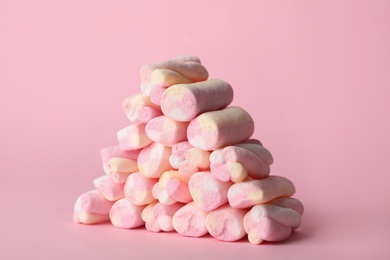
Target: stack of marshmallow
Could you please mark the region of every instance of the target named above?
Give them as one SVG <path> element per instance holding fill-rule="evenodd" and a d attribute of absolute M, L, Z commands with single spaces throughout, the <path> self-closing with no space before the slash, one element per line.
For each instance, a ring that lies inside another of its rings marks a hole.
<path fill-rule="evenodd" d="M 141 67 L 141 93 L 126 98 L 121 106 L 132 124 L 117 133 L 118 145 L 102 149 L 101 154 L 105 175 L 94 180 L 95 189 L 80 196 L 75 203 L 73 220 L 78 223 L 92 224 L 110 221 L 115 227 L 129 229 L 145 226 L 147 230 L 154 232 L 167 231 L 175 231 L 184 236 L 193 237 L 201 237 L 208 233 L 216 239 L 224 241 L 238 241 L 247 235 L 251 244 L 259 244 L 263 241 L 280 241 L 289 237 L 292 231 L 299 227 L 304 208 L 300 201 L 292 197 L 295 192 L 294 184 L 285 177 L 270 175 L 270 166 L 273 162 L 272 154 L 256 139 L 251 139 L 254 129 L 254 122 L 248 112 L 238 106 L 229 106 L 233 99 L 233 88 L 226 82 L 219 79 L 208 79 L 208 72 L 196 56 L 181 56 L 172 59 Z"/>

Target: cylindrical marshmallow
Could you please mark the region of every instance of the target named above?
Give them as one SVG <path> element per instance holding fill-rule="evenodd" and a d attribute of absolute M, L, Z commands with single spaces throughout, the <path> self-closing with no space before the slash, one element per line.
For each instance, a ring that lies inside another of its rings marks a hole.
<path fill-rule="evenodd" d="M 116 227 L 126 229 L 130 229 L 139 227 L 144 225 L 145 222 L 143 221 L 141 216 L 142 212 L 145 207 L 144 205 L 140 206 L 131 204 L 127 198 L 123 198 L 115 202 L 111 209 L 110 214 L 110 219 L 112 224 Z"/>
<path fill-rule="evenodd" d="M 129 174 L 133 172 L 138 171 L 138 166 L 136 161 L 124 158 L 122 158 L 114 157 L 109 160 L 109 166 L 108 166 L 110 174 L 109 174 L 113 181 L 117 183 L 124 183 L 126 180 Z"/>
<path fill-rule="evenodd" d="M 101 160 L 102 158 L 103 168 L 105 173 L 108 174 L 110 173 L 109 168 L 109 163 L 110 159 L 115 157 L 120 158 L 124 158 L 132 160 L 137 160 L 139 154 L 141 150 L 142 149 L 126 151 L 120 149 L 120 148 L 117 144 L 116 146 L 112 146 L 106 147 L 100 150 Z"/>
<path fill-rule="evenodd" d="M 204 150 L 214 150 L 222 147 L 239 143 L 251 137 L 254 131 L 254 122 L 248 112 L 239 107 L 229 107 L 222 110 L 203 113 L 191 121 L 187 129 L 187 137 L 189 142 L 195 147 Z"/>
<path fill-rule="evenodd" d="M 258 204 L 265 203 L 274 199 L 281 197 L 288 197 L 292 196 L 295 192 L 295 188 L 293 183 L 285 177 L 277 176 L 267 176 L 269 177 L 259 180 L 250 180 L 242 182 L 234 183 L 229 189 L 227 196 L 228 196 L 229 204 L 234 208 L 248 208 Z"/>
<path fill-rule="evenodd" d="M 195 203 L 201 210 L 206 211 L 210 211 L 215 209 L 227 203 L 228 201 L 227 196 L 228 190 L 231 185 L 231 182 L 222 182 L 217 179 L 209 172 L 205 171 L 206 172 L 198 172 L 192 175 L 190 178 L 188 185 L 190 192 Z"/>
<path fill-rule="evenodd" d="M 165 116 L 161 116 L 154 118 L 147 123 L 145 129 L 146 135 L 152 140 L 157 143 L 159 143 L 170 147 L 179 142 L 184 141 L 188 138 L 186 137 L 187 131 L 188 123 L 178 122 L 169 118 Z"/>
<path fill-rule="evenodd" d="M 243 224 L 243 219 L 248 210 L 240 209 L 236 209 L 232 208 L 228 205 L 225 205 L 210 212 L 209 212 L 206 218 L 206 227 L 209 233 L 215 238 L 222 241 L 236 241 L 242 238 L 246 235 Z"/>
<path fill-rule="evenodd" d="M 170 205 L 164 205 L 160 203 L 152 203 L 145 207 L 142 213 L 142 218 L 145 222 L 145 226 L 148 231 L 157 232 L 163 231 L 167 232 L 175 230 L 174 229 L 172 221 L 173 221 L 173 215 L 185 204 L 177 203 Z"/>
<path fill-rule="evenodd" d="M 173 85 L 164 92 L 161 99 L 161 108 L 164 114 L 164 115 L 177 121 L 185 122 L 191 120 L 200 114 L 205 112 L 223 109 L 231 103 L 233 99 L 233 88 L 226 82 L 219 79 L 208 79 L 210 80 L 189 84 L 181 84 Z"/>
<path fill-rule="evenodd" d="M 143 148 L 152 143 L 153 141 L 149 139 L 145 132 L 145 129 L 146 123 L 136 123 L 138 124 L 134 124 L 122 129 L 117 132 L 117 136 L 120 149 L 125 150 L 134 150 L 138 149 Z"/>
<path fill-rule="evenodd" d="M 114 182 L 110 176 L 106 175 L 105 175 L 98 178 L 94 179 L 93 183 L 95 187 L 104 198 L 110 201 L 115 201 L 124 197 L 124 183 L 120 183 Z"/>
<path fill-rule="evenodd" d="M 188 179 L 180 175 L 178 171 L 165 171 L 160 177 L 158 182 L 154 185 L 153 190 L 153 196 L 158 199 L 160 203 L 165 205 L 169 205 L 173 204 L 177 202 L 187 203 L 191 201 L 192 199 L 188 186 Z"/>
<path fill-rule="evenodd" d="M 172 148 L 172 153 L 170 157 L 169 156 L 169 161 L 172 167 L 176 169 L 178 169 L 183 161 L 185 160 L 187 151 L 193 147 L 188 141 L 184 141 L 173 145 Z"/>
<path fill-rule="evenodd" d="M 137 205 L 145 205 L 155 201 L 155 199 L 152 194 L 152 190 L 154 185 L 157 181 L 157 179 L 148 178 L 144 176 L 139 172 L 136 172 L 129 175 L 126 181 L 124 189 L 125 196 L 132 204 Z"/>
<path fill-rule="evenodd" d="M 146 123 L 154 117 L 162 115 L 162 113 L 159 107 L 151 102 L 149 96 L 147 96 L 142 93 L 138 93 L 127 98 L 122 102 L 122 109 L 127 116 L 130 122 L 137 123 L 142 122 Z"/>
<path fill-rule="evenodd" d="M 171 155 L 171 148 L 157 143 L 153 143 L 142 150 L 138 158 L 138 166 L 139 170 L 145 177 L 154 178 L 159 178 L 163 172 L 171 169 L 172 168 L 169 162 L 169 158 Z"/>
<path fill-rule="evenodd" d="M 173 219 L 173 226 L 176 231 L 182 236 L 195 237 L 200 237 L 208 233 L 206 226 L 206 218 L 208 213 L 198 208 L 194 202 L 190 202 L 181 208 L 174 214 Z"/>

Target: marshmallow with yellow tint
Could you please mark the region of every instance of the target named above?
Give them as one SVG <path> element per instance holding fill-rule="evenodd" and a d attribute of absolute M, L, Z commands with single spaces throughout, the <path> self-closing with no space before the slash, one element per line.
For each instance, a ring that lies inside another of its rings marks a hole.
<path fill-rule="evenodd" d="M 228 201 L 227 195 L 229 187 L 233 184 L 230 182 L 223 182 L 217 179 L 208 171 L 198 172 L 192 175 L 188 183 L 189 190 L 192 197 L 195 203 L 201 210 L 206 211 L 210 211 L 215 209 L 227 203 Z"/>
<path fill-rule="evenodd" d="M 117 144 L 116 146 L 112 146 L 106 147 L 100 150 L 100 153 L 103 165 L 104 172 L 107 174 L 110 174 L 109 162 L 111 158 L 123 158 L 133 160 L 137 160 L 139 154 L 141 150 L 142 149 L 128 151 L 122 150 L 120 148 Z"/>
<path fill-rule="evenodd" d="M 208 77 L 208 73 L 206 69 L 200 62 L 199 58 L 194 56 L 187 56 L 181 56 L 168 60 L 162 61 L 152 64 L 143 66 L 140 71 L 141 81 L 141 89 L 144 94 L 150 96 L 152 89 L 156 86 L 163 86 L 164 84 L 175 83 L 186 83 L 189 81 L 194 82 L 205 81 Z M 167 76 L 161 77 L 158 75 L 153 75 L 153 71 L 160 69 L 173 71 L 175 73 L 171 73 Z M 178 78 L 177 73 L 184 78 L 183 81 L 177 81 Z M 167 77 L 174 78 L 174 80 L 166 80 Z"/>
<path fill-rule="evenodd" d="M 118 183 L 114 181 L 113 180 L 109 175 L 105 175 L 100 177 L 93 180 L 93 183 L 95 187 L 104 198 L 110 201 L 116 201 L 124 197 L 124 183 Z"/>
<path fill-rule="evenodd" d="M 157 181 L 157 179 L 148 178 L 144 176 L 139 172 L 136 172 L 129 175 L 126 181 L 124 189 L 125 196 L 132 204 L 137 205 L 146 205 L 155 201 L 156 200 L 153 196 L 152 191 L 153 187 Z"/>
<path fill-rule="evenodd" d="M 164 171 L 171 170 L 172 168 L 169 162 L 169 158 L 171 154 L 171 148 L 157 143 L 152 143 L 152 144 L 144 148 L 141 152 L 139 156 L 137 161 L 139 170 L 145 177 L 152 178 L 159 178 Z"/>
<path fill-rule="evenodd" d="M 161 101 L 161 109 L 166 116 L 177 121 L 185 122 L 191 120 L 200 114 L 205 112 L 219 110 L 224 108 L 230 104 L 233 100 L 233 88 L 226 82 L 219 79 L 210 79 L 205 81 L 187 84 L 178 84 L 170 87 L 164 91 Z"/>
<path fill-rule="evenodd" d="M 208 213 L 206 220 L 206 227 L 211 236 L 219 240 L 224 241 L 236 241 L 246 236 L 243 223 L 244 217 L 248 210 L 240 209 L 236 209 L 232 208 L 228 205 L 224 205 Z"/>
<path fill-rule="evenodd" d="M 162 115 L 162 113 L 159 106 L 156 105 L 151 102 L 149 96 L 142 94 L 144 93 L 139 93 L 126 98 L 122 103 L 122 110 L 127 116 L 130 122 L 137 123 L 141 122 L 145 123 L 155 117 Z"/>
<path fill-rule="evenodd" d="M 185 160 L 187 151 L 194 147 L 187 141 L 184 141 L 177 143 L 172 146 L 172 153 L 169 158 L 169 161 L 171 165 L 174 169 L 178 169 L 184 160 Z"/>
<path fill-rule="evenodd" d="M 160 177 L 158 182 L 154 185 L 153 190 L 153 196 L 158 199 L 160 203 L 165 205 L 169 205 L 173 204 L 177 202 L 187 203 L 193 200 L 192 199 L 188 186 L 188 178 L 184 177 L 185 176 L 180 175 L 178 171 L 165 171 Z"/>
<path fill-rule="evenodd" d="M 138 171 L 138 166 L 137 161 L 135 161 L 130 159 L 115 157 L 109 160 L 109 170 L 110 174 L 109 174 L 113 181 L 117 183 L 124 183 L 126 180 L 129 174 Z"/>
<path fill-rule="evenodd" d="M 117 137 L 120 149 L 125 150 L 136 150 L 145 147 L 153 142 L 151 139 L 149 139 L 145 132 L 145 129 L 146 123 L 136 123 L 120 130 L 117 133 Z"/>
<path fill-rule="evenodd" d="M 187 129 L 187 137 L 190 144 L 197 148 L 204 150 L 215 150 L 229 145 L 233 145 L 241 142 L 251 137 L 254 131 L 254 121 L 247 111 L 239 107 L 228 107 L 222 110 L 207 112 L 200 115 L 192 120 L 191 121 Z"/>
<path fill-rule="evenodd" d="M 145 226 L 148 231 L 155 232 L 165 231 L 166 232 L 174 231 L 173 222 L 173 215 L 185 204 L 177 203 L 170 205 L 164 205 L 160 203 L 156 202 L 148 205 L 145 208 L 142 212 L 142 218 L 145 222 Z"/>
<path fill-rule="evenodd" d="M 248 235 L 249 242 L 253 244 L 259 244 L 265 241 L 276 242 L 284 240 L 290 236 L 291 232 L 299 227 L 301 222 L 301 213 L 291 207 L 297 206 L 296 201 L 278 201 L 282 204 L 289 207 L 281 207 L 276 205 L 266 204 L 255 205 L 244 217 L 244 227 Z M 300 204 L 297 210 L 301 210 Z"/>
<path fill-rule="evenodd" d="M 267 176 L 269 177 L 259 180 L 248 180 L 243 182 L 239 182 L 235 183 L 230 187 L 227 195 L 230 206 L 234 208 L 248 208 L 258 204 L 266 203 L 274 199 L 282 197 L 291 197 L 295 192 L 295 187 L 293 183 L 288 179 L 284 177 L 278 176 Z"/>
<path fill-rule="evenodd" d="M 109 215 L 111 223 L 116 227 L 126 229 L 130 229 L 139 227 L 144 225 L 146 223 L 142 219 L 141 215 L 143 210 L 146 206 L 144 205 L 135 205 L 131 203 L 128 199 L 122 198 L 114 203 L 112 207 Z"/>
<path fill-rule="evenodd" d="M 188 138 L 186 137 L 187 131 L 188 123 L 179 122 L 171 119 L 165 116 L 160 116 L 150 120 L 146 125 L 145 130 L 146 135 L 152 140 L 157 143 L 167 146 L 171 147 L 178 142 L 184 141 Z"/>
<path fill-rule="evenodd" d="M 272 156 L 269 151 L 260 144 L 250 143 L 243 143 L 237 145 L 229 146 L 219 149 L 213 151 L 210 156 L 210 166 L 212 174 L 221 181 L 227 181 L 240 182 L 245 180 L 249 177 L 253 179 L 261 179 L 267 177 L 271 171 L 269 165 L 273 162 Z"/>
<path fill-rule="evenodd" d="M 206 227 L 206 219 L 208 212 L 203 211 L 197 207 L 194 202 L 190 202 L 178 210 L 173 216 L 173 227 L 180 235 L 190 237 L 200 237 L 205 235 L 209 232 Z"/>
<path fill-rule="evenodd" d="M 83 194 L 78 197 L 74 206 L 73 221 L 77 223 L 88 224 L 94 224 L 101 223 L 109 221 L 109 213 L 114 202 L 106 199 L 96 190 L 92 190 Z"/>

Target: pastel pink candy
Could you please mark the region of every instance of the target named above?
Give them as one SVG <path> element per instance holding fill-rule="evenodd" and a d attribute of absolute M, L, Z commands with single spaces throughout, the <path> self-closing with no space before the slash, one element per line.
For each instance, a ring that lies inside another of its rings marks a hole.
<path fill-rule="evenodd" d="M 145 207 L 144 205 L 140 206 L 135 205 L 131 204 L 129 200 L 124 198 L 115 202 L 111 209 L 109 216 L 112 224 L 116 227 L 126 229 L 130 229 L 139 227 L 144 225 L 146 223 L 142 219 L 141 215 L 143 210 Z"/>
<path fill-rule="evenodd" d="M 303 205 L 298 199 L 294 198 L 289 198 L 281 197 L 283 198 L 278 198 L 271 201 L 267 202 L 268 205 L 273 205 L 278 206 L 284 208 L 290 208 L 294 210 L 300 214 L 301 215 L 303 215 L 304 211 L 304 207 Z"/>
<path fill-rule="evenodd" d="M 190 148 L 185 154 L 185 160 L 181 163 L 179 168 L 178 171 L 179 171 L 181 175 L 188 177 L 192 176 L 195 173 L 201 171 L 209 170 L 210 168 L 210 159 L 209 161 L 210 152 L 196 148 Z"/>
<path fill-rule="evenodd" d="M 298 228 L 301 222 L 301 215 L 296 211 L 290 208 L 284 208 L 277 206 L 264 204 L 266 205 L 257 205 L 252 208 L 245 216 L 244 221 L 244 226 L 245 230 L 248 234 L 248 238 L 251 244 L 260 244 L 263 240 L 270 241 L 274 242 L 283 240 L 289 237 L 293 229 Z"/>
<path fill-rule="evenodd" d="M 180 235 L 190 237 L 200 237 L 208 233 L 206 226 L 206 218 L 208 213 L 198 208 L 194 202 L 190 202 L 178 210 L 173 216 L 173 227 Z"/>
<path fill-rule="evenodd" d="M 74 206 L 73 220 L 77 223 L 89 224 L 93 224 L 105 222 L 109 221 L 109 213 L 114 202 L 106 200 L 97 190 L 93 190 L 83 194 L 78 197 Z"/>
<path fill-rule="evenodd" d="M 117 136 L 119 144 L 120 149 L 125 150 L 134 150 L 138 149 L 143 148 L 152 143 L 153 141 L 149 139 L 145 132 L 145 129 L 146 123 L 136 123 L 120 130 L 117 132 Z"/>
<path fill-rule="evenodd" d="M 222 241 L 236 241 L 242 238 L 246 235 L 243 224 L 244 217 L 247 212 L 247 210 L 231 208 L 229 205 L 225 205 L 208 213 L 206 220 L 206 227 L 209 233 L 215 238 Z"/>
<path fill-rule="evenodd" d="M 187 137 L 190 144 L 197 148 L 204 150 L 212 150 L 239 143 L 251 137 L 254 131 L 254 122 L 248 112 L 239 107 L 229 107 L 221 110 L 203 113 L 191 121 L 187 130 Z"/>
<path fill-rule="evenodd" d="M 126 181 L 124 189 L 125 196 L 132 204 L 137 205 L 145 205 L 155 201 L 156 200 L 153 196 L 152 191 L 153 187 L 157 181 L 157 179 L 148 178 L 144 176 L 139 172 L 136 172 L 129 175 Z"/>
<path fill-rule="evenodd" d="M 223 109 L 233 101 L 233 88 L 226 82 L 219 79 L 211 79 L 204 81 L 195 83 L 174 85 L 168 88 L 163 94 L 161 100 L 161 109 L 165 115 L 177 121 L 185 122 L 191 120 L 200 114 L 205 112 Z"/>
<path fill-rule="evenodd" d="M 153 196 L 158 199 L 160 203 L 165 205 L 169 205 L 173 204 L 177 202 L 187 203 L 193 200 L 192 199 L 188 186 L 188 179 L 180 175 L 178 171 L 165 171 L 160 177 L 158 182 L 154 185 L 153 190 Z"/>
<path fill-rule="evenodd" d="M 265 149 L 262 145 L 256 144 L 245 143 L 239 145 L 229 146 L 213 151 L 210 156 L 210 166 L 212 174 L 221 181 L 228 181 L 239 182 L 245 180 L 248 176 L 254 179 L 261 179 L 267 177 L 270 172 L 269 162 L 272 161 L 272 156 L 267 149 Z"/>
<path fill-rule="evenodd" d="M 148 231 L 157 232 L 163 231 L 167 232 L 175 230 L 174 229 L 172 221 L 173 221 L 173 215 L 184 205 L 180 203 L 176 203 L 171 205 L 164 205 L 160 203 L 152 203 L 145 207 L 142 213 L 142 218 L 145 222 L 145 226 Z"/>
<path fill-rule="evenodd" d="M 295 188 L 293 183 L 285 177 L 277 176 L 267 176 L 269 177 L 259 180 L 248 180 L 243 182 L 239 182 L 235 183 L 230 187 L 227 195 L 230 206 L 234 208 L 248 208 L 258 204 L 266 203 L 267 202 L 280 197 L 288 197 L 292 196 L 295 192 Z"/>
<path fill-rule="evenodd" d="M 187 151 L 194 147 L 187 141 L 182 141 L 172 146 L 172 153 L 170 157 L 169 156 L 169 161 L 172 167 L 176 169 L 178 169 L 184 160 L 185 160 Z"/>
<path fill-rule="evenodd" d="M 208 79 L 208 73 L 206 69 L 200 62 L 199 58 L 192 56 L 182 56 L 174 59 L 163 61 L 150 65 L 146 65 L 142 67 L 140 72 L 141 78 L 141 89 L 144 94 L 150 95 L 152 89 L 156 84 L 155 80 L 152 82 L 151 76 L 154 70 L 161 69 L 170 70 L 175 72 L 179 74 L 185 78 L 194 82 L 202 81 Z"/>
<path fill-rule="evenodd" d="M 142 94 L 144 93 L 139 93 L 126 98 L 122 103 L 122 109 L 127 116 L 130 121 L 134 123 L 142 122 L 146 123 L 154 117 L 162 115 L 162 113 L 159 106 L 156 105 L 151 102 L 149 96 Z"/>
<path fill-rule="evenodd" d="M 93 183 L 95 187 L 104 198 L 110 201 L 115 201 L 124 197 L 124 183 L 118 183 L 114 182 L 110 176 L 106 175 L 105 175 L 98 178 L 94 179 Z"/>
<path fill-rule="evenodd" d="M 147 136 L 152 140 L 157 143 L 162 144 L 166 146 L 172 146 L 177 143 L 186 140 L 187 129 L 188 123 L 178 122 L 169 118 L 165 116 L 160 116 L 150 120 L 146 125 L 145 130 Z"/>
<path fill-rule="evenodd" d="M 169 158 L 171 155 L 171 148 L 157 143 L 152 143 L 152 144 L 144 148 L 141 152 L 138 158 L 138 166 L 139 170 L 145 177 L 154 178 L 159 178 L 163 172 L 171 169 L 172 168 L 169 162 Z"/>
<path fill-rule="evenodd" d="M 190 193 L 195 203 L 201 210 L 206 211 L 210 211 L 215 209 L 227 203 L 228 201 L 227 196 L 228 190 L 231 185 L 231 182 L 224 182 L 220 181 L 213 176 L 210 172 L 204 171 L 206 172 L 198 172 L 192 175 L 190 178 L 188 185 Z"/>
<path fill-rule="evenodd" d="M 124 158 L 133 160 L 137 160 L 139 154 L 141 150 L 142 149 L 128 151 L 122 150 L 120 148 L 117 144 L 116 146 L 112 146 L 106 147 L 100 150 L 101 160 L 102 158 L 103 168 L 105 173 L 108 174 L 110 173 L 109 166 L 109 162 L 111 158 L 115 157 L 120 158 Z"/>
<path fill-rule="evenodd" d="M 109 174 L 112 180 L 117 183 L 124 183 L 126 180 L 129 174 L 138 171 L 138 166 L 136 161 L 130 159 L 114 157 L 109 160 L 109 167 L 108 165 L 109 170 Z"/>

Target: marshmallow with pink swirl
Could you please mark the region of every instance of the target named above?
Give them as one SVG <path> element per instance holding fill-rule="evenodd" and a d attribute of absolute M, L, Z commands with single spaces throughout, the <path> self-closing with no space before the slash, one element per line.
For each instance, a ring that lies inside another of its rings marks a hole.
<path fill-rule="evenodd" d="M 145 226 L 148 231 L 155 232 L 165 231 L 166 232 L 174 231 L 173 223 L 173 215 L 185 204 L 177 203 L 170 205 L 166 205 L 156 202 L 155 202 L 146 206 L 142 212 L 142 218 L 145 222 Z"/>
<path fill-rule="evenodd" d="M 136 161 L 130 159 L 115 157 L 114 157 L 109 160 L 108 170 L 109 168 L 109 175 L 114 182 L 119 183 L 124 183 L 126 180 L 129 174 L 138 171 L 138 166 Z"/>
<path fill-rule="evenodd" d="M 93 180 L 93 183 L 95 187 L 104 198 L 110 201 L 116 201 L 124 197 L 124 183 L 118 183 L 113 180 L 109 175 L 105 175 L 100 177 Z"/>
<path fill-rule="evenodd" d="M 127 179 L 125 184 L 124 191 L 125 196 L 132 204 L 137 205 L 146 205 L 155 201 L 156 200 L 153 196 L 152 191 L 153 187 L 157 181 L 157 179 L 148 178 L 144 176 L 139 172 L 136 172 L 129 175 Z"/>
<path fill-rule="evenodd" d="M 142 219 L 141 215 L 143 210 L 146 206 L 144 205 L 135 205 L 131 203 L 127 198 L 122 198 L 114 203 L 112 207 L 109 215 L 111 223 L 116 227 L 126 229 L 130 229 L 139 227 L 144 225 L 146 223 Z"/>
<path fill-rule="evenodd" d="M 200 237 L 205 235 L 209 232 L 206 227 L 206 219 L 208 212 L 202 210 L 196 206 L 195 202 L 190 202 L 185 205 L 176 212 L 173 217 L 173 227 L 180 235 L 190 237 Z"/>
<path fill-rule="evenodd" d="M 169 158 L 171 154 L 171 148 L 157 143 L 152 143 L 152 144 L 144 148 L 141 152 L 139 156 L 137 161 L 139 170 L 145 177 L 152 178 L 159 178 L 164 171 L 171 170 L 172 168 L 169 162 Z"/>
<path fill-rule="evenodd" d="M 112 146 L 106 147 L 101 149 L 100 152 L 101 157 L 104 171 L 106 174 L 110 174 L 109 163 L 110 159 L 115 157 L 118 158 L 123 158 L 133 160 L 137 160 L 139 154 L 141 150 L 142 149 L 126 151 L 120 149 L 119 145 L 115 145 L 117 146 Z"/>
<path fill-rule="evenodd" d="M 138 93 L 127 98 L 122 102 L 122 110 L 127 116 L 130 122 L 134 123 L 138 123 L 140 122 L 145 123 L 155 117 L 162 115 L 160 107 L 154 104 L 150 101 L 150 97 L 142 93 Z"/>
<path fill-rule="evenodd" d="M 188 178 L 184 177 L 185 176 L 180 175 L 178 171 L 165 171 L 160 177 L 158 181 L 153 188 L 153 196 L 158 199 L 160 203 L 165 205 L 169 205 L 173 204 L 177 202 L 186 203 L 193 201 L 188 187 Z"/>
<path fill-rule="evenodd" d="M 136 123 L 120 130 L 117 133 L 117 137 L 120 149 L 127 151 L 130 150 L 136 150 L 145 147 L 153 142 L 151 139 L 149 139 L 145 132 L 145 129 L 146 123 Z"/>

